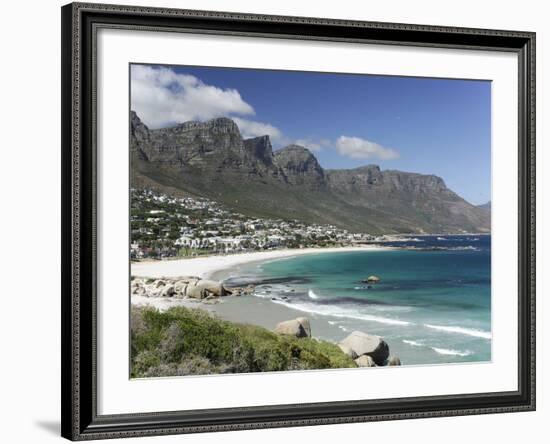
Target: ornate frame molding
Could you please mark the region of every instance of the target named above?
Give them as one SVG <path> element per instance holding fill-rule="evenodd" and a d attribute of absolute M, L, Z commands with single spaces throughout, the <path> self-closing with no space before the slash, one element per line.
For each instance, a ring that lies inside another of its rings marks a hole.
<path fill-rule="evenodd" d="M 62 7 L 62 322 L 62 436 L 72 440 L 80 440 L 326 424 L 524 411 L 535 410 L 535 33 L 525 32 L 296 17 L 78 3 Z M 116 415 L 97 415 L 96 364 L 96 241 L 95 237 L 96 201 L 95 129 L 96 117 L 95 52 L 96 30 L 101 27 L 157 31 L 205 33 L 273 38 L 300 39 L 503 51 L 516 52 L 519 62 L 519 203 L 520 227 L 518 235 L 519 247 L 519 379 L 517 392 L 424 397 L 368 401 L 348 401 L 324 403 Z"/>

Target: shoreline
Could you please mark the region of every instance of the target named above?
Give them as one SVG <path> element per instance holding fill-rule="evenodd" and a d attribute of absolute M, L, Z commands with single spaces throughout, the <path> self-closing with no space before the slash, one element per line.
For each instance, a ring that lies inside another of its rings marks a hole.
<path fill-rule="evenodd" d="M 294 257 L 309 254 L 319 254 L 345 252 L 382 251 L 392 250 L 396 248 L 374 245 L 365 245 L 363 246 L 336 247 L 294 249 L 284 249 L 226 255 L 216 255 L 201 257 L 160 261 L 143 261 L 131 263 L 131 275 L 138 277 L 149 277 L 154 278 L 163 277 L 196 276 L 206 280 L 215 274 L 239 265 L 270 260 Z"/>
<path fill-rule="evenodd" d="M 485 359 L 485 341 L 492 341 L 490 330 L 465 324 L 438 323 L 436 318 L 419 319 L 395 317 L 391 304 L 374 305 L 365 313 L 349 312 L 349 308 L 344 305 L 328 306 L 323 303 L 324 294 L 309 296 L 307 288 L 299 288 L 291 295 L 301 295 L 287 302 L 283 295 L 295 291 L 287 285 L 278 292 L 267 283 L 265 289 L 260 289 L 258 294 L 244 293 L 203 300 L 175 297 L 149 297 L 131 294 L 132 305 L 150 305 L 162 311 L 175 306 L 205 310 L 225 321 L 260 326 L 273 331 L 279 323 L 306 316 L 312 327 L 312 335 L 316 338 L 335 343 L 341 341 L 353 331 L 362 331 L 385 338 L 395 353 L 407 364 L 431 364 L 447 362 L 471 362 Z M 221 256 L 212 256 L 166 261 L 153 261 L 132 263 L 132 276 L 139 277 L 177 279 L 187 275 L 196 277 L 222 283 L 232 271 L 238 274 L 251 265 L 306 255 L 335 253 L 406 250 L 408 248 L 377 245 L 364 246 L 274 250 Z M 366 255 L 374 261 L 382 260 L 387 255 Z M 321 298 L 320 305 L 306 297 L 313 299 Z M 243 288 L 247 285 L 244 279 Z"/>

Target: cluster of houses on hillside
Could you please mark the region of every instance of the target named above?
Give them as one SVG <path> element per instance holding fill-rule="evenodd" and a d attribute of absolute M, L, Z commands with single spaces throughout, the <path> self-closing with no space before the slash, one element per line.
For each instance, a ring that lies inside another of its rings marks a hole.
<path fill-rule="evenodd" d="M 175 256 L 195 256 L 207 254 L 226 254 L 282 248 L 300 248 L 322 246 L 348 245 L 373 241 L 374 237 L 367 234 L 352 233 L 331 225 L 308 224 L 295 220 L 269 219 L 248 217 L 242 214 L 230 211 L 214 201 L 204 198 L 174 197 L 149 190 L 131 189 L 131 259 L 154 258 L 163 258 Z"/>

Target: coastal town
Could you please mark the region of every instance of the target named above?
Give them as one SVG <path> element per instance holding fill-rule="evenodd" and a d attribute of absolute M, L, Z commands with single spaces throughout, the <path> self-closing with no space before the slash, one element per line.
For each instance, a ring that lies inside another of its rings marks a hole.
<path fill-rule="evenodd" d="M 162 259 L 176 257 L 192 257 L 216 254 L 229 254 L 291 248 L 302 248 L 348 246 L 369 243 L 378 240 L 374 236 L 363 233 L 353 233 L 332 225 L 307 224 L 296 220 L 271 219 L 250 217 L 231 211 L 213 200 L 194 197 L 175 197 L 145 189 L 131 189 L 131 237 L 130 254 L 132 260 L 147 259 Z"/>

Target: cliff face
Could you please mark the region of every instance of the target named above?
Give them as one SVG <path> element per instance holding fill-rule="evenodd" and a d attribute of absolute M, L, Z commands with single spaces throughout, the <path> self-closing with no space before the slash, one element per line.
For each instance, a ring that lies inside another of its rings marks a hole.
<path fill-rule="evenodd" d="M 274 153 L 274 162 L 280 169 L 287 183 L 294 185 L 302 185 L 314 189 L 326 188 L 327 183 L 324 171 L 319 164 L 317 160 L 310 151 L 303 147 L 296 145 L 289 145 Z"/>
<path fill-rule="evenodd" d="M 310 151 L 298 145 L 291 145 L 274 152 L 268 136 L 264 136 L 243 140 L 238 127 L 230 118 L 219 118 L 204 122 L 188 122 L 169 128 L 150 130 L 145 126 L 133 111 L 130 117 L 130 138 L 132 186 L 146 186 L 170 193 L 178 192 L 207 197 L 221 202 L 234 209 L 253 216 L 300 219 L 312 223 L 329 223 L 352 230 L 374 233 L 487 232 L 490 228 L 490 213 L 472 205 L 447 188 L 443 180 L 437 176 L 395 171 L 382 171 L 375 164 L 348 170 L 324 170 Z"/>

